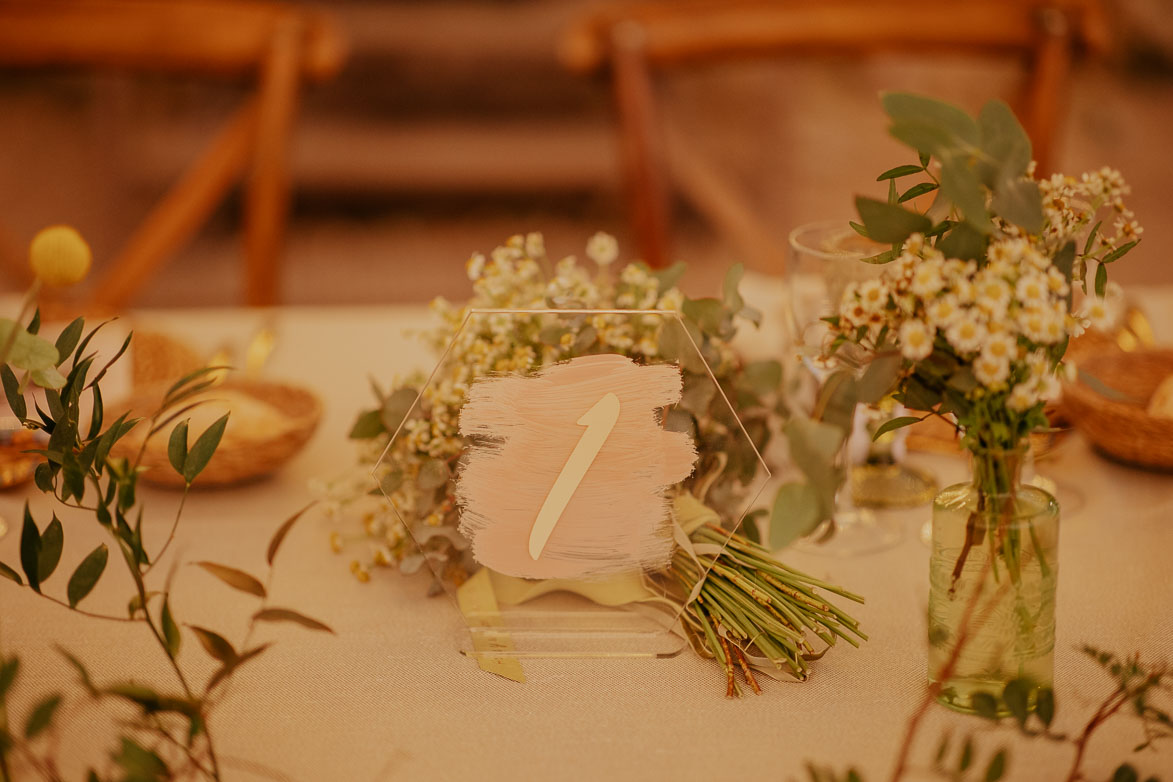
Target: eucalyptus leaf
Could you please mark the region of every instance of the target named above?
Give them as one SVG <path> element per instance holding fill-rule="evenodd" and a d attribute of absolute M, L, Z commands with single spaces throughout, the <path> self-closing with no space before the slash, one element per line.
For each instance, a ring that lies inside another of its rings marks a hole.
<path fill-rule="evenodd" d="M 1019 226 L 1029 233 L 1037 235 L 1042 232 L 1044 217 L 1042 207 L 1042 197 L 1037 183 L 1028 179 L 1020 178 L 1012 180 L 1000 180 L 996 186 L 991 204 L 992 210 L 1002 218 Z"/>
<path fill-rule="evenodd" d="M 931 154 L 939 158 L 956 149 L 959 143 L 959 139 L 947 130 L 928 122 L 917 120 L 900 120 L 892 123 L 889 127 L 889 132 L 892 137 L 925 155 Z"/>
<path fill-rule="evenodd" d="M 422 462 L 416 482 L 418 487 L 424 491 L 430 491 L 438 488 L 446 484 L 451 476 L 446 461 L 436 458 L 429 458 Z"/>
<path fill-rule="evenodd" d="M 229 413 L 225 413 L 204 431 L 190 448 L 185 458 L 183 474 L 186 483 L 191 484 L 207 465 L 219 444 L 228 422 Z"/>
<path fill-rule="evenodd" d="M 716 387 L 708 377 L 702 375 L 688 374 L 684 379 L 681 399 L 679 403 L 680 407 L 698 417 L 706 415 L 716 394 Z"/>
<path fill-rule="evenodd" d="M 818 493 L 808 482 L 791 482 L 782 485 L 776 495 L 771 509 L 769 523 L 769 544 L 774 550 L 783 548 L 814 530 L 821 521 Z"/>
<path fill-rule="evenodd" d="M 53 366 L 31 369 L 29 375 L 31 382 L 41 388 L 50 389 L 61 388 L 67 382 L 65 377 Z"/>
<path fill-rule="evenodd" d="M 12 340 L 6 362 L 17 368 L 31 371 L 55 369 L 59 359 L 57 350 L 51 342 L 39 336 L 34 335 L 8 318 L 0 318 L 0 345 L 8 344 L 9 340 Z M 17 336 L 12 336 L 14 329 Z M 65 384 L 63 377 L 61 385 Z"/>
<path fill-rule="evenodd" d="M 351 439 L 371 439 L 386 431 L 382 424 L 381 410 L 371 410 L 360 413 L 347 436 Z"/>
<path fill-rule="evenodd" d="M 251 575 L 240 570 L 208 561 L 201 561 L 193 563 L 202 568 L 233 588 L 262 598 L 266 596 L 266 591 L 262 583 Z"/>
<path fill-rule="evenodd" d="M 579 331 L 572 348 L 575 353 L 582 353 L 588 350 L 596 342 L 598 337 L 597 330 L 592 326 L 587 325 Z"/>
<path fill-rule="evenodd" d="M 856 196 L 855 201 L 856 209 L 871 238 L 877 242 L 888 243 L 901 243 L 914 233 L 927 231 L 932 225 L 931 221 L 925 216 L 896 205 L 863 196 Z"/>
<path fill-rule="evenodd" d="M 92 590 L 97 583 L 105 569 L 108 558 L 108 550 L 106 544 L 102 543 L 83 559 L 70 578 L 67 588 L 67 595 L 70 607 L 76 607 Z"/>
<path fill-rule="evenodd" d="M 1020 727 L 1024 726 L 1030 712 L 1029 703 L 1030 695 L 1034 688 L 1033 683 L 1028 680 L 1019 678 L 1008 682 L 1003 691 L 1002 699 L 1010 713 L 1017 721 Z"/>
<path fill-rule="evenodd" d="M 658 292 L 661 296 L 671 289 L 675 287 L 686 272 L 687 266 L 684 262 L 677 262 L 665 269 L 655 270 L 650 271 L 651 275 L 658 281 Z"/>
<path fill-rule="evenodd" d="M 953 226 L 940 240 L 936 246 L 947 258 L 982 261 L 986 256 L 989 237 L 975 228 L 969 222 L 962 222 Z"/>
<path fill-rule="evenodd" d="M 858 403 L 868 405 L 872 405 L 877 403 L 892 391 L 896 381 L 901 373 L 903 365 L 903 358 L 899 352 L 884 352 L 876 355 L 855 385 L 855 390 Z"/>
<path fill-rule="evenodd" d="M 938 129 L 968 146 L 977 146 L 980 138 L 979 126 L 968 113 L 953 104 L 916 94 L 900 92 L 886 92 L 881 95 L 881 102 L 885 110 L 894 122 L 921 122 Z"/>
<path fill-rule="evenodd" d="M 729 314 L 723 302 L 714 298 L 702 298 L 700 299 L 686 299 L 682 307 L 683 315 L 696 323 L 704 333 L 716 336 L 721 336 L 729 329 Z"/>
<path fill-rule="evenodd" d="M 264 608 L 253 615 L 253 621 L 276 622 L 289 622 L 297 624 L 312 630 L 321 631 L 330 633 L 334 632 L 330 627 L 319 621 L 303 615 L 290 609 L 280 608 Z"/>
<path fill-rule="evenodd" d="M 124 736 L 121 739 L 121 746 L 119 752 L 111 754 L 112 761 L 123 770 L 125 782 L 162 782 L 167 779 L 171 778 L 170 771 L 164 760 L 155 752 L 144 748 L 132 739 Z"/>
<path fill-rule="evenodd" d="M 986 196 L 981 184 L 964 156 L 952 154 L 946 154 L 941 159 L 941 188 L 943 193 L 957 208 L 971 227 L 983 234 L 991 234 L 994 229 L 986 208 Z"/>
<path fill-rule="evenodd" d="M 1008 105 L 1003 101 L 995 99 L 987 102 L 979 112 L 978 121 L 983 152 L 996 163 L 987 164 L 991 170 L 987 175 L 986 184 L 992 186 L 997 179 L 1014 179 L 1025 175 L 1032 157 L 1032 145 L 1028 135 Z"/>
<path fill-rule="evenodd" d="M 396 433 L 414 406 L 419 395 L 418 391 L 409 387 L 405 387 L 396 390 L 388 396 L 380 412 L 381 420 L 384 429 L 391 434 Z"/>
<path fill-rule="evenodd" d="M 739 286 L 744 274 L 744 264 L 735 262 L 728 270 L 723 281 L 723 299 L 725 307 L 730 311 L 734 313 L 740 312 L 744 305 L 744 301 L 739 291 Z"/>

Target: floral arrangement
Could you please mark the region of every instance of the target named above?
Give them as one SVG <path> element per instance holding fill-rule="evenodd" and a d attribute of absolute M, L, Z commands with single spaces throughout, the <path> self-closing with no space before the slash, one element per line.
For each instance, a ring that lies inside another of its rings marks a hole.
<path fill-rule="evenodd" d="M 76 673 L 76 693 L 58 689 L 35 698 L 22 720 L 16 720 L 14 693 L 25 688 L 19 655 L 0 652 L 0 780 L 41 779 L 50 782 L 62 779 L 56 756 L 61 732 L 81 720 L 94 721 L 96 712 L 81 705 L 113 706 L 108 717 L 117 729 L 118 742 L 104 758 L 95 758 L 85 778 L 90 781 L 188 779 L 221 780 L 224 765 L 209 720 L 242 670 L 272 645 L 252 642 L 257 626 L 268 623 L 293 623 L 312 630 L 332 632 L 325 624 L 290 609 L 271 605 L 268 592 L 275 556 L 301 511 L 278 528 L 267 549 L 269 572 L 264 581 L 235 568 L 208 561 L 193 563 L 226 586 L 247 595 L 253 606 L 246 635 L 235 644 L 211 628 L 182 623 L 170 600 L 178 563 L 170 562 L 166 576 L 158 566 L 173 543 L 188 491 L 216 452 L 228 421 L 226 414 L 192 440 L 185 415 L 199 403 L 192 398 L 217 382 L 211 378 L 227 368 L 205 367 L 175 381 L 148 419 L 107 415 L 100 382 L 131 344 L 132 333 L 114 356 L 100 365 L 90 344 L 102 324 L 87 331 L 82 317 L 70 322 L 53 342 L 43 336 L 35 298 L 42 285 L 61 286 L 80 282 L 90 266 L 90 248 L 74 229 L 57 225 L 36 235 L 29 258 L 37 277 L 16 320 L 0 317 L 0 377 L 8 404 L 23 426 L 40 435 L 44 460 L 34 470 L 34 484 L 62 510 L 64 522 L 55 513 L 42 526 L 26 502 L 16 567 L 0 561 L 1 589 L 25 589 L 53 606 L 46 610 L 65 610 L 92 620 L 146 630 L 171 680 L 159 686 L 142 681 L 143 667 L 129 654 L 125 673 L 111 682 L 94 678 L 81 658 L 61 647 L 55 647 Z M 153 551 L 143 538 L 144 507 L 136 497 L 145 440 L 168 432 L 168 460 L 185 485 L 166 540 Z M 92 611 L 80 606 L 102 582 L 114 548 L 114 568 L 132 588 L 124 614 Z M 66 533 L 73 537 L 85 517 L 105 539 L 76 564 L 63 588 L 49 581 L 63 571 Z M 148 431 L 135 459 L 111 456 L 111 449 L 137 427 Z M 179 658 L 193 639 L 214 664 L 189 665 Z"/>
<path fill-rule="evenodd" d="M 740 692 L 733 675 L 738 668 L 752 689 L 759 690 L 751 670 L 784 670 L 802 679 L 814 654 L 807 632 L 830 645 L 841 636 L 855 643 L 863 637 L 855 621 L 815 593 L 819 588 L 857 601 L 862 598 L 784 566 L 758 543 L 758 520 L 769 511 L 758 508 L 735 533 L 752 484 L 762 475 L 760 454 L 789 408 L 782 395 L 783 371 L 778 361 L 746 362 L 729 346 L 740 319 L 756 323 L 761 315 L 746 305 L 737 289 L 743 270 L 735 266 L 726 278 L 722 298 L 688 299 L 676 286 L 685 266 L 656 271 L 636 262 L 615 270 L 619 247 L 612 237 L 599 233 L 586 247 L 593 271 L 572 257 L 551 263 L 540 234 L 513 237 L 487 257 L 475 253 L 466 264 L 474 297 L 460 308 L 440 299 L 432 304 L 441 324 L 421 336 L 443 358 L 430 382 L 420 374 L 402 378 L 389 393 L 375 386 L 379 406 L 360 413 L 349 436 L 363 444 L 359 462 L 375 468 L 381 491 L 366 492 L 363 484 L 341 479 L 318 487 L 336 518 L 345 506 L 361 519 L 362 533 L 335 531 L 330 542 L 338 552 L 349 542 L 365 541 L 371 552 L 366 560 L 353 559 L 351 569 L 360 580 L 368 581 L 372 567 L 394 566 L 410 573 L 427 561 L 440 576 L 459 585 L 476 567 L 458 530 L 459 511 L 454 498 L 454 473 L 467 446 L 458 429 L 460 411 L 472 382 L 491 373 L 533 371 L 549 364 L 587 354 L 617 353 L 643 363 L 678 362 L 683 376 L 682 402 L 664 415 L 664 427 L 691 435 L 700 454 L 693 475 L 677 487 L 676 512 L 692 541 L 722 545 L 722 554 L 679 555 L 657 581 L 682 609 L 682 631 L 699 654 L 718 658 L 725 669 L 728 695 Z M 465 323 L 470 309 L 668 310 L 679 313 L 688 334 L 665 327 L 665 317 L 601 313 L 576 314 L 555 326 L 538 314 L 490 315 Z M 800 464 L 809 475 L 821 475 L 831 468 L 832 448 Z M 806 432 L 821 424 L 790 420 Z"/>

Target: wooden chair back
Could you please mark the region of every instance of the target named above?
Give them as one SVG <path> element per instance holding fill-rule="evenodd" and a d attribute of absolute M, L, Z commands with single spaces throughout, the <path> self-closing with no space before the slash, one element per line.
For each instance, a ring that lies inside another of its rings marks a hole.
<path fill-rule="evenodd" d="M 741 251 L 769 268 L 783 269 L 785 254 L 776 238 L 755 215 L 751 205 L 673 129 L 662 126 L 656 105 L 653 74 L 678 68 L 751 57 L 867 56 L 888 51 L 929 55 L 940 52 L 1018 56 L 1024 63 L 1026 76 L 1021 96 L 1013 102 L 1031 137 L 1040 171 L 1048 172 L 1073 50 L 1078 44 L 1100 52 L 1109 46 L 1107 26 L 1098 0 L 967 0 L 961 3 L 932 0 L 658 0 L 644 4 L 607 6 L 578 21 L 561 40 L 562 61 L 571 69 L 586 73 L 610 69 L 619 118 L 623 159 L 635 231 L 643 258 L 655 267 L 668 263 L 670 250 L 668 232 L 672 185 L 739 245 Z"/>
<path fill-rule="evenodd" d="M 214 79 L 242 79 L 256 83 L 256 93 L 234 113 L 131 236 L 120 253 L 100 275 L 88 305 L 100 309 L 121 309 L 133 299 L 160 266 L 191 239 L 237 182 L 245 180 L 245 301 L 251 305 L 273 305 L 278 299 L 280 260 L 290 194 L 288 166 L 289 143 L 301 81 L 322 82 L 340 71 L 346 55 L 344 38 L 328 16 L 285 3 L 215 0 L 0 0 L 0 68 L 110 68 L 179 73 Z"/>

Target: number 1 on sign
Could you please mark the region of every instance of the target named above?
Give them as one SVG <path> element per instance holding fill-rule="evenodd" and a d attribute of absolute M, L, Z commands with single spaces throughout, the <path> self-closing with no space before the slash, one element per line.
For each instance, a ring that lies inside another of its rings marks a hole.
<path fill-rule="evenodd" d="M 529 537 L 529 553 L 532 559 L 538 559 L 563 512 L 612 431 L 619 417 L 620 401 L 614 393 L 609 392 L 600 398 L 576 423 L 586 428 L 563 468 L 554 481 L 538 513 Z"/>

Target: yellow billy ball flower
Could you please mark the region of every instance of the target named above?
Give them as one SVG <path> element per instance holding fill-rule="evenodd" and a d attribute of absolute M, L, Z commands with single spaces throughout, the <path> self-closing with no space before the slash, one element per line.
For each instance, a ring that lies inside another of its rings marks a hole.
<path fill-rule="evenodd" d="M 50 286 L 65 286 L 75 284 L 85 277 L 91 265 L 92 255 L 89 246 L 78 232 L 70 226 L 57 225 L 43 229 L 35 236 L 30 245 L 29 257 L 31 269 L 41 281 Z"/>

